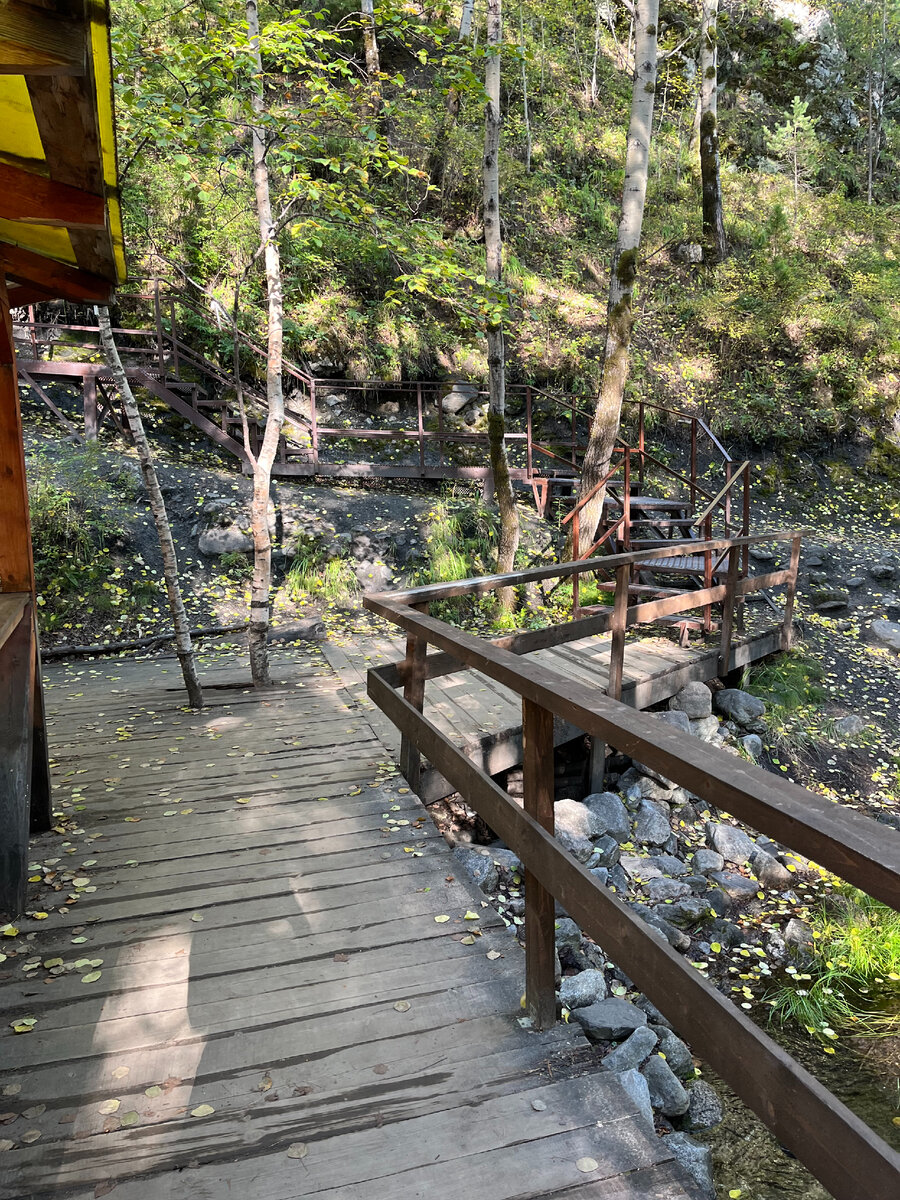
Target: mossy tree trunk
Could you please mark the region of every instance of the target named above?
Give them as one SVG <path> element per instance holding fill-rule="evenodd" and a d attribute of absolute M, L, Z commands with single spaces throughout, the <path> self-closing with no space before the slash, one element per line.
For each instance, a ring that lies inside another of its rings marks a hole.
<path fill-rule="evenodd" d="M 502 281 L 502 243 L 499 203 L 499 145 L 501 120 L 500 97 L 502 28 L 502 0 L 487 0 L 487 52 L 485 72 L 485 88 L 487 95 L 483 168 L 483 214 L 485 238 L 487 280 L 498 288 Z M 498 573 L 512 571 L 519 540 L 519 522 L 510 479 L 505 443 L 505 368 L 502 317 L 495 311 L 489 314 L 487 324 L 487 343 L 489 378 L 489 402 L 488 425 L 491 467 L 500 519 L 500 531 L 497 566 Z M 500 606 L 509 612 L 514 602 L 513 588 L 499 591 Z"/>
<path fill-rule="evenodd" d="M 588 494 L 608 472 L 619 427 L 623 397 L 628 374 L 633 320 L 633 295 L 646 194 L 657 70 L 657 28 L 659 0 L 637 0 L 635 8 L 635 65 L 625 164 L 625 177 L 621 215 L 610 275 L 607 333 L 601 383 L 580 480 L 579 500 Z M 606 490 L 604 486 L 581 510 L 579 545 L 570 547 L 574 557 L 586 553 L 593 543 L 601 519 Z"/>
<path fill-rule="evenodd" d="M 178 578 L 178 563 L 170 525 L 151 450 L 144 428 L 141 415 L 119 355 L 112 331 L 108 309 L 104 306 L 95 308 L 103 351 L 120 397 L 137 454 L 159 541 L 166 591 L 175 633 L 175 643 L 190 706 L 196 709 L 203 708 L 203 696 L 187 618 Z"/>
<path fill-rule="evenodd" d="M 361 0 L 361 16 L 366 64 L 366 68 L 370 83 L 375 85 L 380 71 L 380 58 L 375 26 L 374 9 L 374 0 Z"/>
<path fill-rule="evenodd" d="M 723 260 L 727 251 L 723 218 L 717 121 L 717 26 L 718 0 L 702 0 L 702 12 L 700 46 L 701 87 L 700 106 L 700 158 L 702 193 L 702 221 L 704 253 L 707 262 L 717 263 Z"/>
<path fill-rule="evenodd" d="M 263 246 L 268 306 L 268 338 L 266 372 L 267 413 L 262 445 L 253 460 L 253 493 L 251 505 L 251 529 L 254 546 L 254 563 L 251 584 L 251 605 L 248 641 L 251 672 L 254 686 L 270 685 L 267 641 L 270 616 L 272 551 L 268 517 L 272 470 L 284 423 L 283 367 L 283 297 L 280 259 L 272 213 L 264 131 L 260 124 L 252 126 L 253 178 L 260 237 Z M 252 99 L 253 113 L 259 119 L 264 111 L 262 63 L 259 45 L 259 18 L 256 0 L 247 0 L 246 7 L 249 37 L 256 68 Z"/>

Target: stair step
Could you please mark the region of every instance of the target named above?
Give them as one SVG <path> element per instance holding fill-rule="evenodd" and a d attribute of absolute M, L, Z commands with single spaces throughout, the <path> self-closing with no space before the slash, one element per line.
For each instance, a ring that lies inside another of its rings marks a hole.
<path fill-rule="evenodd" d="M 674 519 L 661 519 L 654 517 L 632 518 L 632 525 L 651 525 L 656 528 L 689 528 L 695 525 L 695 519 L 689 515 L 685 517 Z"/>
<path fill-rule="evenodd" d="M 687 513 L 691 507 L 690 503 L 686 501 L 655 497 L 632 496 L 630 501 L 632 510 L 641 509 L 647 512 L 658 511 Z M 617 497 L 607 497 L 605 504 L 622 509 L 622 501 Z"/>
<path fill-rule="evenodd" d="M 675 547 L 681 544 L 682 539 L 650 538 L 631 539 L 631 548 L 636 551 L 640 549 L 653 549 L 669 547 L 670 546 Z"/>

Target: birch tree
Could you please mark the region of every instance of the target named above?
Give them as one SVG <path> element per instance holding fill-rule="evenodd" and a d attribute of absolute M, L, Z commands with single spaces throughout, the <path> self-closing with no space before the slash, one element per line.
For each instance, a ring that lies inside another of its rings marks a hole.
<path fill-rule="evenodd" d="M 475 0 L 463 0 L 459 30 L 458 37 L 460 41 L 467 41 L 471 39 Z"/>
<path fill-rule="evenodd" d="M 611 266 L 605 351 L 600 387 L 581 475 L 579 500 L 587 496 L 608 472 L 619 427 L 624 390 L 628 375 L 633 321 L 633 297 L 647 185 L 657 68 L 657 31 L 659 0 L 637 0 L 635 7 L 635 64 L 626 153 L 624 186 L 620 222 Z M 587 552 L 595 541 L 595 532 L 601 520 L 606 490 L 604 485 L 585 505 L 581 512 L 579 544 L 573 548 L 575 558 Z"/>
<path fill-rule="evenodd" d="M 714 263 L 722 261 L 726 253 L 725 233 L 723 219 L 717 122 L 717 30 L 718 0 L 702 0 L 700 47 L 701 90 L 700 95 L 700 158 L 702 197 L 702 224 L 704 251 L 707 260 Z"/>
<path fill-rule="evenodd" d="M 203 708 L 203 696 L 187 618 L 179 584 L 177 558 L 170 525 L 151 450 L 144 428 L 140 412 L 121 361 L 112 331 L 108 310 L 105 306 L 95 308 L 103 351 L 120 397 L 137 454 L 159 541 L 166 591 L 175 632 L 175 643 L 190 706 L 196 709 Z"/>
<path fill-rule="evenodd" d="M 505 442 L 505 369 L 502 306 L 495 302 L 488 315 L 486 335 L 489 376 L 489 400 L 488 427 L 491 465 L 500 520 L 497 570 L 502 573 L 512 571 L 519 540 L 519 521 L 511 484 Z M 501 119 L 500 97 L 502 28 L 502 0 L 487 0 L 487 41 L 485 75 L 486 107 L 483 170 L 483 212 L 486 258 L 486 279 L 498 292 L 502 282 L 502 242 L 499 202 L 499 150 Z M 508 611 L 514 602 L 513 588 L 505 588 L 499 594 L 501 607 Z"/>
<path fill-rule="evenodd" d="M 255 120 L 251 130 L 253 161 L 253 181 L 261 245 L 264 249 L 264 257 L 268 311 L 268 336 L 266 374 L 267 415 L 261 447 L 253 459 L 253 494 L 251 504 L 251 529 L 254 546 L 254 561 L 251 585 L 251 604 L 248 640 L 251 672 L 254 686 L 270 685 L 267 641 L 270 616 L 272 550 L 268 518 L 272 469 L 284 424 L 283 366 L 283 297 L 280 259 L 272 213 L 265 139 L 262 124 L 264 104 L 262 62 L 259 40 L 259 21 L 257 0 L 246 0 L 248 36 L 255 67 L 251 104 Z"/>
<path fill-rule="evenodd" d="M 376 83 L 380 70 L 380 60 L 376 32 L 374 14 L 374 0 L 361 0 L 361 21 L 363 34 L 366 64 L 366 68 L 370 83 Z"/>

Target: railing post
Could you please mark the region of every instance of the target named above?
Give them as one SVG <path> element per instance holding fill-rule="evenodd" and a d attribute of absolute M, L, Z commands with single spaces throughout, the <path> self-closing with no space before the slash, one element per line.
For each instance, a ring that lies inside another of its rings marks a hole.
<path fill-rule="evenodd" d="M 750 474 L 751 468 L 749 464 L 745 469 L 743 479 L 743 512 L 741 537 L 749 537 L 750 529 Z M 749 574 L 749 545 L 745 545 L 742 553 L 743 572 L 745 576 Z"/>
<path fill-rule="evenodd" d="M 28 306 L 28 320 L 30 327 L 30 334 L 32 349 L 32 356 L 33 360 L 37 361 L 37 342 L 35 326 L 35 319 L 34 304 Z"/>
<path fill-rule="evenodd" d="M 614 606 L 610 625 L 612 636 L 610 654 L 609 675 L 607 692 L 612 699 L 620 700 L 622 691 L 627 613 L 631 572 L 631 566 L 627 564 L 616 568 L 616 589 L 614 595 Z"/>
<path fill-rule="evenodd" d="M 173 371 L 175 380 L 180 378 L 180 368 L 177 339 L 175 302 L 173 298 L 170 301 L 170 324 L 173 359 Z"/>
<path fill-rule="evenodd" d="M 555 975 L 556 971 L 555 906 L 553 897 L 525 866 L 525 888 L 526 1008 L 533 1027 L 540 1030 L 551 1027 L 556 1019 Z M 523 698 L 522 705 L 524 806 L 526 813 L 538 821 L 548 833 L 554 834 L 554 755 L 553 714 L 536 703 Z"/>
<path fill-rule="evenodd" d="M 580 546 L 580 511 L 576 510 L 573 517 L 573 559 L 577 560 L 581 557 Z M 573 606 L 573 617 L 577 618 L 580 599 L 580 573 L 576 573 L 573 577 L 573 592 L 572 596 Z"/>
<path fill-rule="evenodd" d="M 624 476 L 623 509 L 624 521 L 623 525 L 624 533 L 624 546 L 627 553 L 631 551 L 631 477 L 630 448 L 626 447 L 624 451 Z"/>
<path fill-rule="evenodd" d="M 577 467 L 577 429 L 576 425 L 577 419 L 577 412 L 575 400 L 573 399 L 571 410 L 571 459 L 573 467 Z"/>
<path fill-rule="evenodd" d="M 311 459 L 315 465 L 318 461 L 318 436 L 316 406 L 316 382 L 313 378 L 310 383 L 310 415 L 311 437 Z"/>
<path fill-rule="evenodd" d="M 532 446 L 532 390 L 530 386 L 526 386 L 526 463 L 528 480 L 532 480 L 533 475 Z"/>
<path fill-rule="evenodd" d="M 638 477 L 639 494 L 643 494 L 644 472 L 645 438 L 645 411 L 643 399 L 639 403 L 639 427 L 638 446 L 639 454 Z"/>
<path fill-rule="evenodd" d="M 735 592 L 738 575 L 738 569 L 740 561 L 740 547 L 732 546 L 728 552 L 728 563 L 726 581 L 726 592 L 723 607 L 718 673 L 720 678 L 724 678 L 729 672 L 730 668 L 731 643 L 734 624 L 735 604 Z"/>
<path fill-rule="evenodd" d="M 730 461 L 725 464 L 725 479 L 727 490 L 725 494 L 724 507 L 725 531 L 725 537 L 731 536 L 731 483 L 732 477 L 733 463 Z"/>
<path fill-rule="evenodd" d="M 438 393 L 438 389 L 435 389 L 436 402 L 437 406 L 437 419 L 438 447 L 439 465 L 443 465 L 444 461 L 443 419 L 443 398 Z"/>
<path fill-rule="evenodd" d="M 420 469 L 424 476 L 425 462 L 425 449 L 424 428 L 423 409 L 422 386 L 421 382 L 417 382 L 416 389 L 417 413 L 417 428 L 419 459 L 419 463 Z"/>
<path fill-rule="evenodd" d="M 82 379 L 85 440 L 89 442 L 97 441 L 99 428 L 97 402 L 97 381 L 95 375 L 85 374 Z"/>
<path fill-rule="evenodd" d="M 691 421 L 690 473 L 690 491 L 691 507 L 693 511 L 696 507 L 697 483 L 697 418 L 692 416 Z"/>
<path fill-rule="evenodd" d="M 798 535 L 792 541 L 790 563 L 789 567 L 790 575 L 787 585 L 780 644 L 780 650 L 785 651 L 790 650 L 792 643 L 792 630 L 793 612 L 795 601 L 801 544 L 801 539 Z"/>
<path fill-rule="evenodd" d="M 407 636 L 406 655 L 404 662 L 404 699 L 421 713 L 424 707 L 424 698 L 426 675 L 427 640 L 416 634 L 410 632 Z M 413 742 L 404 736 L 401 740 L 400 755 L 400 769 L 413 791 L 418 794 L 421 772 L 421 755 Z M 419 611 L 428 612 L 428 604 L 413 606 Z"/>
<path fill-rule="evenodd" d="M 157 357 L 159 370 L 164 379 L 166 374 L 165 367 L 165 359 L 163 341 L 163 334 L 161 310 L 159 290 L 159 282 L 158 277 L 154 279 L 154 310 L 157 339 Z"/>
<path fill-rule="evenodd" d="M 709 548 L 704 553 L 704 588 L 709 589 L 713 584 L 713 573 L 712 552 Z M 709 634 L 712 629 L 712 604 L 707 604 L 704 608 L 704 633 Z M 711 512 L 706 518 L 703 536 L 707 542 L 712 540 L 712 517 Z"/>

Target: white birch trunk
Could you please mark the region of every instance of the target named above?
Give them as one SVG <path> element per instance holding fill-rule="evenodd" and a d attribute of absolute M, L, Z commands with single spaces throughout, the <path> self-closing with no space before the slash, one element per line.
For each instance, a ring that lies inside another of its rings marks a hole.
<path fill-rule="evenodd" d="M 720 262 L 726 255 L 726 246 L 722 206 L 717 115 L 717 26 L 718 0 L 702 0 L 700 51 L 701 90 L 700 97 L 700 157 L 702 194 L 702 222 L 704 249 L 707 261 Z"/>
<path fill-rule="evenodd" d="M 502 243 L 499 204 L 499 150 L 501 117 L 500 98 L 502 30 L 502 0 L 487 0 L 487 53 L 485 71 L 485 88 L 487 95 L 483 168 L 483 212 L 486 258 L 486 279 L 498 285 L 502 280 Z M 500 520 L 497 570 L 502 573 L 512 570 L 519 539 L 518 515 L 512 490 L 505 444 L 505 379 L 504 338 L 502 324 L 489 319 L 486 336 L 489 374 L 489 402 L 488 425 L 491 465 Z M 499 596 L 501 607 L 507 610 L 512 608 L 514 597 L 513 589 L 501 589 Z"/>
<path fill-rule="evenodd" d="M 657 29 L 659 0 L 637 0 L 635 8 L 635 65 L 627 144 L 621 216 L 610 276 L 607 335 L 601 383 L 580 481 L 579 499 L 587 495 L 608 472 L 619 426 L 623 396 L 629 368 L 629 354 L 633 322 L 632 303 L 647 186 L 657 69 Z M 593 545 L 602 514 L 606 490 L 604 486 L 581 510 L 578 545 L 572 547 L 575 557 L 585 553 Z"/>
<path fill-rule="evenodd" d="M 459 30 L 458 36 L 458 40 L 463 41 L 471 40 L 475 0 L 463 0 Z"/>
<path fill-rule="evenodd" d="M 120 358 L 112 332 L 108 309 L 104 306 L 95 308 L 103 351 L 119 394 L 137 452 L 140 468 L 158 535 L 168 602 L 174 625 L 176 650 L 182 672 L 190 706 L 196 709 L 203 708 L 203 697 L 187 618 L 179 584 L 177 557 L 164 500 L 156 472 L 151 449 L 144 428 L 141 415 Z"/>
<path fill-rule="evenodd" d="M 380 59 L 375 27 L 374 10 L 374 0 L 361 0 L 361 15 L 367 72 L 370 82 L 375 82 L 380 71 Z"/>
<path fill-rule="evenodd" d="M 282 376 L 283 346 L 283 301 L 280 259 L 272 216 L 268 168 L 266 162 L 264 132 L 260 125 L 252 126 L 253 179 L 261 243 L 264 247 L 264 256 L 268 305 L 268 341 L 266 371 L 267 415 L 262 443 L 254 465 L 251 511 L 251 527 L 254 545 L 254 566 L 251 584 L 251 606 L 248 642 L 252 680 L 257 687 L 270 684 L 267 642 L 271 600 L 271 543 L 268 519 L 272 468 L 278 448 L 284 421 L 284 402 Z M 262 116 L 264 103 L 257 0 L 247 0 L 246 8 L 250 45 L 255 58 L 252 104 L 255 117 Z"/>

